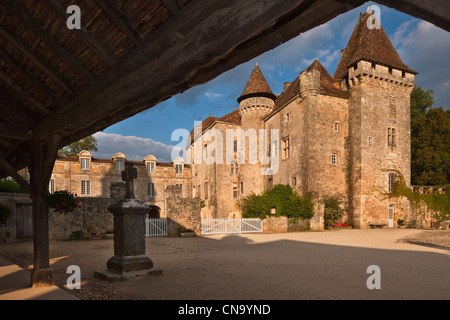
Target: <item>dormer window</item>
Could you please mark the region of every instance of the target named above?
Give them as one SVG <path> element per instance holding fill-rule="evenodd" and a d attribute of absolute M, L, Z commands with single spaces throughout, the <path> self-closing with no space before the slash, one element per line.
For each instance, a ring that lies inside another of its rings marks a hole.
<path fill-rule="evenodd" d="M 156 167 L 157 158 L 152 155 L 149 155 L 144 159 L 146 166 L 147 173 L 155 173 Z"/>
<path fill-rule="evenodd" d="M 178 174 L 182 174 L 183 172 L 184 163 L 184 159 L 180 157 L 179 157 L 175 159 L 174 163 L 175 169 L 175 173 Z"/>
<path fill-rule="evenodd" d="M 124 164 L 125 160 L 116 160 L 115 163 L 116 172 L 122 172 L 124 169 Z"/>
<path fill-rule="evenodd" d="M 91 164 L 92 155 L 89 151 L 85 150 L 82 150 L 78 155 L 80 161 L 81 169 L 82 170 L 90 170 L 90 162 Z"/>
<path fill-rule="evenodd" d="M 88 158 L 82 158 L 80 159 L 81 163 L 81 169 L 84 170 L 90 170 L 90 159 Z"/>
<path fill-rule="evenodd" d="M 116 153 L 113 158 L 115 165 L 115 169 L 116 173 L 121 173 L 124 169 L 125 165 L 126 157 L 123 153 Z"/>

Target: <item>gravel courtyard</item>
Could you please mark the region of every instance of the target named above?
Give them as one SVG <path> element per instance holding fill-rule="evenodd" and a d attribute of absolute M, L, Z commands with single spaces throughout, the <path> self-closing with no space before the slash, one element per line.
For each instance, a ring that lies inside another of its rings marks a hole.
<path fill-rule="evenodd" d="M 123 282 L 109 283 L 94 278 L 94 271 L 105 270 L 107 260 L 113 256 L 113 240 L 67 241 L 54 241 L 50 242 L 51 267 L 55 273 L 55 284 L 63 288 L 69 275 L 65 273 L 69 265 L 78 265 L 81 269 L 82 282 L 81 290 L 66 290 L 81 299 L 191 300 L 270 299 L 274 300 L 331 299 L 450 299 L 450 231 L 402 229 L 350 230 L 272 234 L 237 235 L 185 238 L 151 238 L 146 240 L 146 253 L 153 261 L 156 269 L 163 269 L 163 274 L 144 277 Z M 24 268 L 31 268 L 32 258 L 32 241 L 27 241 L 0 245 L 0 255 Z M 368 290 L 366 282 L 371 275 L 367 273 L 367 268 L 372 265 L 380 266 L 381 273 L 381 290 Z"/>

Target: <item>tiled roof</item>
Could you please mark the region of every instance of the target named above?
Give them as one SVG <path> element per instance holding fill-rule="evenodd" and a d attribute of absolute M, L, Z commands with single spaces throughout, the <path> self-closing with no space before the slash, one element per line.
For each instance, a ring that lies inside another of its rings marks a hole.
<path fill-rule="evenodd" d="M 309 71 L 316 70 L 320 72 L 320 94 L 325 95 L 348 99 L 348 93 L 341 90 L 337 84 L 328 72 L 317 59 L 304 71 Z M 296 97 L 300 95 L 300 79 L 298 75 L 288 86 L 277 98 L 274 109 L 274 112 L 282 107 L 287 103 Z"/>
<path fill-rule="evenodd" d="M 250 97 L 257 96 L 264 96 L 275 100 L 276 98 L 269 86 L 257 63 L 252 72 L 245 88 L 238 100 L 239 104 L 243 100 Z"/>
<path fill-rule="evenodd" d="M 371 17 L 372 13 L 363 13 L 360 17 L 358 22 L 351 36 L 346 48 L 342 52 L 341 60 L 334 74 L 334 79 L 338 80 L 346 77 L 349 67 L 361 60 L 365 60 L 417 74 L 417 72 L 405 65 L 398 54 L 382 27 L 378 28 L 370 28 L 367 26 L 368 18 Z"/>

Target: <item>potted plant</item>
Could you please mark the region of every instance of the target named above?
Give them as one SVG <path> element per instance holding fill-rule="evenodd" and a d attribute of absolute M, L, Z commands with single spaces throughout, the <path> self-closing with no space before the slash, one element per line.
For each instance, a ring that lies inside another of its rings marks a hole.
<path fill-rule="evenodd" d="M 61 191 L 56 191 L 53 193 L 48 195 L 48 203 L 49 207 L 55 210 L 60 212 L 60 214 L 66 214 L 73 211 L 77 208 L 81 208 L 79 200 L 75 200 L 75 198 L 73 194 L 65 190 Z"/>
<path fill-rule="evenodd" d="M 12 209 L 5 205 L 1 204 L 0 205 L 0 227 L 6 226 L 10 218 L 13 213 Z"/>

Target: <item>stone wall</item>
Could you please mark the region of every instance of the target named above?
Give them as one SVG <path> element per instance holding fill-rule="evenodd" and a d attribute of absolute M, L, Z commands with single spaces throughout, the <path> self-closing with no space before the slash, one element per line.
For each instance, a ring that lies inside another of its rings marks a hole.
<path fill-rule="evenodd" d="M 201 208 L 200 199 L 196 198 L 182 198 L 180 195 L 180 189 L 176 186 L 168 186 L 166 190 L 167 197 L 166 199 L 168 226 L 168 236 L 178 236 L 180 226 L 185 228 L 194 230 L 198 234 L 200 234 L 201 222 L 201 218 L 200 214 Z"/>
<path fill-rule="evenodd" d="M 279 217 L 267 216 L 263 221 L 263 233 L 281 233 L 290 232 L 305 231 L 310 229 L 310 219 L 295 219 L 284 217 Z"/>
<path fill-rule="evenodd" d="M 106 209 L 115 202 L 113 199 L 105 198 L 76 198 L 80 201 L 81 207 L 67 214 L 60 214 L 59 211 L 50 210 L 49 215 L 49 233 L 50 239 L 57 240 L 64 240 L 78 238 L 88 239 L 95 238 L 103 238 L 113 232 L 113 214 Z"/>

